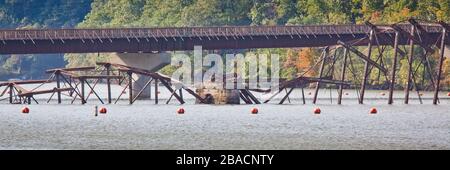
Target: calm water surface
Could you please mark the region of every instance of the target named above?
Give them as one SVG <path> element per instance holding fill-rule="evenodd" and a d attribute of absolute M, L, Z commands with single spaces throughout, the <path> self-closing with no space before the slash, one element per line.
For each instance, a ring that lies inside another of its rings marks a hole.
<path fill-rule="evenodd" d="M 332 99 L 330 101 L 330 90 L 322 90 L 319 96 L 319 104 L 313 105 L 308 94 L 311 90 L 306 90 L 307 105 L 301 104 L 300 91 L 294 91 L 290 104 L 278 105 L 279 98 L 266 105 L 194 105 L 192 99 L 188 99 L 188 104 L 180 106 L 174 100 L 168 105 L 163 104 L 155 105 L 153 100 L 138 101 L 135 105 L 128 105 L 126 98 L 115 105 L 102 105 L 92 97 L 88 104 L 80 105 L 78 99 L 74 104 L 70 104 L 70 99 L 66 97 L 62 104 L 58 105 L 53 101 L 47 104 L 45 95 L 38 98 L 40 105 L 33 104 L 29 106 L 30 114 L 19 113 L 23 105 L 9 105 L 4 101 L 0 102 L 0 149 L 450 149 L 450 101 L 447 92 L 441 92 L 441 105 L 431 105 L 432 93 L 424 93 L 424 104 L 420 104 L 416 94 L 412 93 L 411 105 L 402 104 L 402 92 L 397 92 L 395 105 L 387 105 L 387 92 L 383 91 L 368 91 L 366 103 L 362 105 L 357 104 L 355 90 L 348 90 L 349 95 L 344 97 L 343 105 L 336 105 L 336 90 L 331 91 Z M 95 105 L 107 107 L 108 111 L 106 115 L 95 117 L 93 112 Z M 165 103 L 168 93 L 161 90 L 161 103 Z M 316 107 L 320 107 L 323 113 L 317 116 L 311 112 Z M 250 115 L 250 109 L 256 107 L 260 110 L 258 115 Z M 379 112 L 374 115 L 368 114 L 370 107 L 376 107 Z M 182 107 L 187 111 L 184 115 L 178 115 L 175 110 Z M 380 94 L 385 92 L 385 96 Z M 263 98 L 268 96 L 258 96 Z"/>

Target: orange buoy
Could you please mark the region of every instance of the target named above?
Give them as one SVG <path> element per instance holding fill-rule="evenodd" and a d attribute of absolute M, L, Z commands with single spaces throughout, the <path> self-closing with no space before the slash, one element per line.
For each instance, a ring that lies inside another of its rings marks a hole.
<path fill-rule="evenodd" d="M 252 114 L 257 114 L 259 110 L 256 108 L 252 108 L 251 111 Z"/>
<path fill-rule="evenodd" d="M 25 108 L 22 108 L 21 112 L 22 110 L 22 113 L 27 114 L 29 113 L 30 109 L 27 107 L 23 107 Z"/>
<path fill-rule="evenodd" d="M 370 114 L 376 114 L 377 113 L 377 109 L 373 107 L 370 109 Z"/>
<path fill-rule="evenodd" d="M 105 107 L 101 107 L 99 111 L 99 113 L 104 114 L 108 113 L 107 112 L 107 109 Z"/>
<path fill-rule="evenodd" d="M 314 114 L 320 114 L 321 113 L 321 109 L 317 107 L 318 108 L 316 108 L 313 110 Z"/>
<path fill-rule="evenodd" d="M 177 113 L 180 114 L 184 114 L 185 112 L 186 111 L 182 108 L 178 108 L 180 109 L 177 109 Z"/>
<path fill-rule="evenodd" d="M 450 92 L 449 93 L 448 91 L 447 96 L 450 96 Z"/>

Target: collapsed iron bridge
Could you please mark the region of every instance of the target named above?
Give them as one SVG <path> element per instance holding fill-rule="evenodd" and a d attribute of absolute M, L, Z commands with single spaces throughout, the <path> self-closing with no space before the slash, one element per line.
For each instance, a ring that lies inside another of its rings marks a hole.
<path fill-rule="evenodd" d="M 319 77 L 305 77 L 306 73 L 299 75 L 294 79 L 282 82 L 273 96 L 263 103 L 268 102 L 285 89 L 286 93 L 280 103 L 284 103 L 289 97 L 294 88 L 302 88 L 311 83 L 315 84 L 315 93 L 312 103 L 316 103 L 319 89 L 323 84 L 334 84 L 338 86 L 338 104 L 342 103 L 342 90 L 351 86 L 358 89 L 358 101 L 361 105 L 364 101 L 365 91 L 370 73 L 375 69 L 380 75 L 385 77 L 389 90 L 388 103 L 393 104 L 393 96 L 399 58 L 406 58 L 408 62 L 407 82 L 404 88 L 405 94 L 404 103 L 408 103 L 411 89 L 416 91 L 420 100 L 420 94 L 418 86 L 418 67 L 421 65 L 425 68 L 423 73 L 431 77 L 430 87 L 434 90 L 433 104 L 437 104 L 439 100 L 438 94 L 441 87 L 442 71 L 446 46 L 450 45 L 450 40 L 448 36 L 449 24 L 442 22 L 433 22 L 410 19 L 406 21 L 390 25 L 377 25 L 367 22 L 363 25 L 324 25 L 302 26 L 259 26 L 205 27 L 163 28 L 126 28 L 104 29 L 4 30 L 0 30 L 0 54 L 74 53 L 93 53 L 108 52 L 131 53 L 143 53 L 184 50 L 193 50 L 197 44 L 206 50 L 223 49 L 317 47 L 323 50 L 320 60 L 310 70 L 319 67 Z M 104 66 L 105 71 L 94 75 L 76 75 L 71 71 L 91 70 L 97 67 L 55 69 L 47 71 L 52 74 L 49 80 L 39 80 L 13 81 L 1 83 L 0 87 L 6 87 L 0 96 L 4 95 L 8 90 L 10 103 L 31 103 L 34 95 L 50 93 L 57 94 L 58 103 L 61 103 L 61 93 L 66 92 L 75 99 L 79 98 L 84 105 L 90 94 L 85 96 L 85 85 L 90 88 L 94 95 L 104 104 L 102 99 L 95 91 L 93 86 L 101 79 L 106 79 L 109 88 L 111 80 L 117 79 L 120 84 L 125 81 L 130 93 L 130 104 L 136 100 L 131 94 L 134 90 L 131 85 L 133 81 L 130 75 L 135 74 L 149 76 L 154 83 L 160 82 L 172 93 L 170 98 L 175 97 L 180 103 L 184 103 L 181 90 L 184 89 L 202 103 L 207 103 L 204 98 L 197 95 L 191 88 L 184 86 L 175 90 L 170 82 L 177 81 L 161 74 L 127 66 L 110 63 L 97 63 Z M 270 92 L 262 89 L 244 89 L 239 92 L 240 97 L 246 104 L 261 104 L 250 92 Z M 26 84 L 47 83 L 51 81 L 57 81 L 57 87 L 44 91 L 27 90 L 19 85 Z M 365 63 L 362 78 L 358 78 L 355 74 L 350 53 Z M 383 59 L 388 47 L 394 50 L 392 64 L 388 65 Z M 335 63 L 340 60 L 343 64 L 340 70 L 340 76 L 335 76 Z M 439 54 L 436 69 L 431 66 L 433 54 Z M 110 66 L 115 67 L 123 75 L 111 75 Z M 414 48 L 422 48 L 425 53 L 415 54 Z M 113 101 L 108 87 L 108 104 Z M 346 71 L 352 71 L 353 78 L 346 77 Z M 419 66 L 413 66 L 413 61 L 420 61 Z M 360 79 L 360 86 L 351 80 Z M 61 83 L 68 83 L 66 87 L 61 87 Z M 360 50 L 364 47 L 368 47 L 364 51 Z"/>

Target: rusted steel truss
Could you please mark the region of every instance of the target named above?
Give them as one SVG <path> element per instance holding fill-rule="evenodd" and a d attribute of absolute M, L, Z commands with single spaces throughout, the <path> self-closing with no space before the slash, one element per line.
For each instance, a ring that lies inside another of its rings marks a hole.
<path fill-rule="evenodd" d="M 239 97 L 247 104 L 257 104 L 261 103 L 251 92 L 265 93 L 272 92 L 272 96 L 263 103 L 267 103 L 280 93 L 285 92 L 279 103 L 291 102 L 290 96 L 295 88 L 301 88 L 303 104 L 305 101 L 304 88 L 310 85 L 315 87 L 312 102 L 317 103 L 319 89 L 327 83 L 327 87 L 335 86 L 338 90 L 338 104 L 342 103 L 343 90 L 351 86 L 357 89 L 358 103 L 363 104 L 365 97 L 365 91 L 369 83 L 376 81 L 380 82 L 382 76 L 385 80 L 384 84 L 389 91 L 388 104 L 394 103 L 393 97 L 396 80 L 399 60 L 405 58 L 408 62 L 407 79 L 404 89 L 404 103 L 409 103 L 410 91 L 415 90 L 421 103 L 422 101 L 420 90 L 434 90 L 433 104 L 439 103 L 439 91 L 443 68 L 445 47 L 450 44 L 448 36 L 449 25 L 444 22 L 427 22 L 410 19 L 406 22 L 389 25 L 377 25 L 367 22 L 363 25 L 306 26 L 218 27 L 171 28 L 102 29 L 40 30 L 0 30 L 0 54 L 72 52 L 144 52 L 175 50 L 192 50 L 194 45 L 203 45 L 203 49 L 228 49 L 298 47 L 319 47 L 323 49 L 320 59 L 309 69 L 292 80 L 282 81 L 279 86 L 268 90 L 260 89 L 239 89 Z M 10 103 L 31 103 L 34 95 L 51 94 L 49 102 L 55 93 L 60 104 L 62 95 L 72 96 L 72 103 L 79 98 L 84 105 L 92 94 L 102 103 L 105 103 L 95 89 L 96 85 L 104 79 L 108 87 L 107 103 L 112 103 L 111 88 L 111 83 L 115 82 L 124 87 L 114 103 L 118 102 L 123 94 L 128 90 L 130 104 L 134 103 L 147 87 L 155 84 L 154 100 L 158 105 L 159 97 L 158 85 L 165 87 L 171 94 L 166 103 L 170 102 L 173 97 L 181 104 L 185 103 L 182 92 L 184 90 L 202 103 L 208 103 L 208 101 L 196 94 L 194 90 L 180 82 L 162 74 L 118 64 L 110 63 L 97 63 L 97 67 L 66 68 L 46 70 L 51 75 L 48 80 L 14 81 L 0 83 L 0 87 L 5 87 L 0 96 L 10 95 L 3 100 L 9 99 Z M 37 91 L 36 89 L 28 90 L 20 86 L 26 84 L 44 84 L 50 82 L 56 82 L 56 88 Z M 354 68 L 352 58 L 361 59 L 365 64 L 362 78 L 358 77 Z M 144 84 L 142 89 L 135 89 L 133 75 L 145 76 L 150 79 Z M 387 65 L 385 54 L 387 49 L 394 49 L 392 65 Z M 436 68 L 432 67 L 432 55 L 439 53 L 439 60 Z M 304 75 L 312 69 L 318 70 L 318 77 L 308 77 Z M 335 69 L 335 62 L 342 62 L 341 69 Z M 375 68 L 379 75 L 375 79 L 371 75 Z M 425 75 L 430 79 L 430 84 L 425 83 Z M 340 70 L 340 76 L 336 75 L 335 70 Z M 417 55 L 419 47 L 423 52 Z M 424 68 L 422 72 L 418 71 L 420 67 Z M 420 83 L 418 74 L 422 74 Z M 350 71 L 352 77 L 348 77 Z"/>
<path fill-rule="evenodd" d="M 404 24 L 395 24 L 387 26 L 377 26 L 369 22 L 365 22 L 369 28 L 366 36 L 360 39 L 348 41 L 342 40 L 338 40 L 334 46 L 324 48 L 321 59 L 313 67 L 319 66 L 318 79 L 321 81 L 315 81 L 302 75 L 292 80 L 283 83 L 277 91 L 267 100 L 264 103 L 268 102 L 284 90 L 286 93 L 279 103 L 282 104 L 285 100 L 289 100 L 289 96 L 294 88 L 302 88 L 303 103 L 305 103 L 303 88 L 300 86 L 290 88 L 284 87 L 288 84 L 298 84 L 303 83 L 303 87 L 307 87 L 310 83 L 315 82 L 315 91 L 312 102 L 316 104 L 318 92 L 321 84 L 325 80 L 338 84 L 338 104 L 342 104 L 342 99 L 343 89 L 347 86 L 353 86 L 358 89 L 357 84 L 346 82 L 346 70 L 353 67 L 350 53 L 363 60 L 366 64 L 364 68 L 358 98 L 359 103 L 363 104 L 366 85 L 369 81 L 373 81 L 370 76 L 373 68 L 378 69 L 378 81 L 382 75 L 387 82 L 389 91 L 388 101 L 389 105 L 393 103 L 394 84 L 396 79 L 399 56 L 408 60 L 408 69 L 407 82 L 404 88 L 405 92 L 405 96 L 404 103 L 408 103 L 411 87 L 416 91 L 420 102 L 422 103 L 420 90 L 428 87 L 422 81 L 422 85 L 419 85 L 417 77 L 419 66 L 424 66 L 422 80 L 426 74 L 430 77 L 431 83 L 430 87 L 434 87 L 435 92 L 433 98 L 433 103 L 437 104 L 439 101 L 438 95 L 440 87 L 440 81 L 442 78 L 442 68 L 444 57 L 444 49 L 447 41 L 449 25 L 443 22 L 431 23 L 423 23 L 410 18 L 408 26 Z M 341 60 L 342 64 L 340 80 L 332 80 L 334 73 L 323 75 L 325 67 L 329 66 L 330 70 L 334 71 L 333 66 L 337 59 L 336 52 L 330 56 L 330 48 L 335 50 L 342 47 L 344 50 Z M 388 75 L 389 71 L 384 59 L 385 53 L 387 46 L 394 48 L 394 54 L 389 77 Z M 439 60 L 437 70 L 431 67 L 430 57 L 439 50 Z M 432 32 L 428 29 L 430 25 L 440 26 L 434 30 L 439 32 L 440 36 L 431 36 Z M 416 45 L 424 50 L 424 54 L 414 54 L 414 46 Z M 360 51 L 363 41 L 368 46 L 365 52 Z M 353 72 L 356 70 L 351 70 L 353 75 L 353 80 L 359 80 Z M 412 66 L 415 60 L 421 63 L 417 66 Z M 379 54 L 372 54 L 373 49 Z M 405 46 L 409 46 L 409 50 L 406 50 Z M 309 81 L 300 81 L 305 79 Z"/>

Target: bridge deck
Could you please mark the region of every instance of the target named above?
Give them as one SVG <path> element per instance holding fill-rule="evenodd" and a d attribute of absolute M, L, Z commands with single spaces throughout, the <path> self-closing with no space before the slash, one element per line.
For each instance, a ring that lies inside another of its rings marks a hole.
<path fill-rule="evenodd" d="M 0 54 L 50 53 L 77 53 L 100 52 L 144 52 L 161 51 L 184 50 L 192 50 L 195 45 L 202 45 L 204 49 L 233 49 L 262 48 L 317 47 L 322 46 L 335 45 L 338 40 L 347 41 L 357 40 L 365 37 L 372 27 L 365 25 L 313 25 L 309 26 L 234 26 L 212 27 L 191 27 L 169 28 L 125 28 L 103 29 L 54 29 L 32 30 L 0 30 Z M 438 38 L 443 28 L 437 24 L 422 24 L 422 26 L 428 34 L 428 38 L 433 39 Z M 386 40 L 388 36 L 392 37 L 394 30 L 390 27 L 386 25 L 379 25 L 380 30 L 380 44 L 390 44 L 391 42 Z M 398 26 L 409 32 L 411 24 L 399 24 Z M 407 37 L 401 37 L 399 44 L 407 44 Z M 353 45 L 365 45 L 367 42 L 362 41 Z M 450 44 L 450 40 L 446 41 Z"/>
<path fill-rule="evenodd" d="M 52 40 L 56 41 L 62 39 L 83 39 L 87 40 L 92 39 L 108 39 L 127 38 L 131 39 L 136 38 L 171 38 L 180 38 L 193 37 L 191 38 L 206 37 L 214 38 L 221 37 L 234 37 L 239 38 L 242 36 L 280 36 L 284 35 L 303 36 L 332 35 L 349 34 L 365 34 L 370 31 L 370 27 L 366 25 L 313 25 L 311 26 L 233 26 L 211 27 L 191 27 L 169 28 L 124 28 L 102 29 L 54 29 L 32 30 L 0 30 L 0 41 L 15 40 Z M 426 31 L 432 33 L 442 32 L 442 28 L 438 25 L 433 24 L 423 25 L 423 26 Z M 405 30 L 409 30 L 410 26 L 409 24 L 403 24 L 399 26 Z M 393 30 L 389 31 L 389 25 L 379 25 L 380 28 L 385 28 L 389 32 L 393 32 Z"/>

